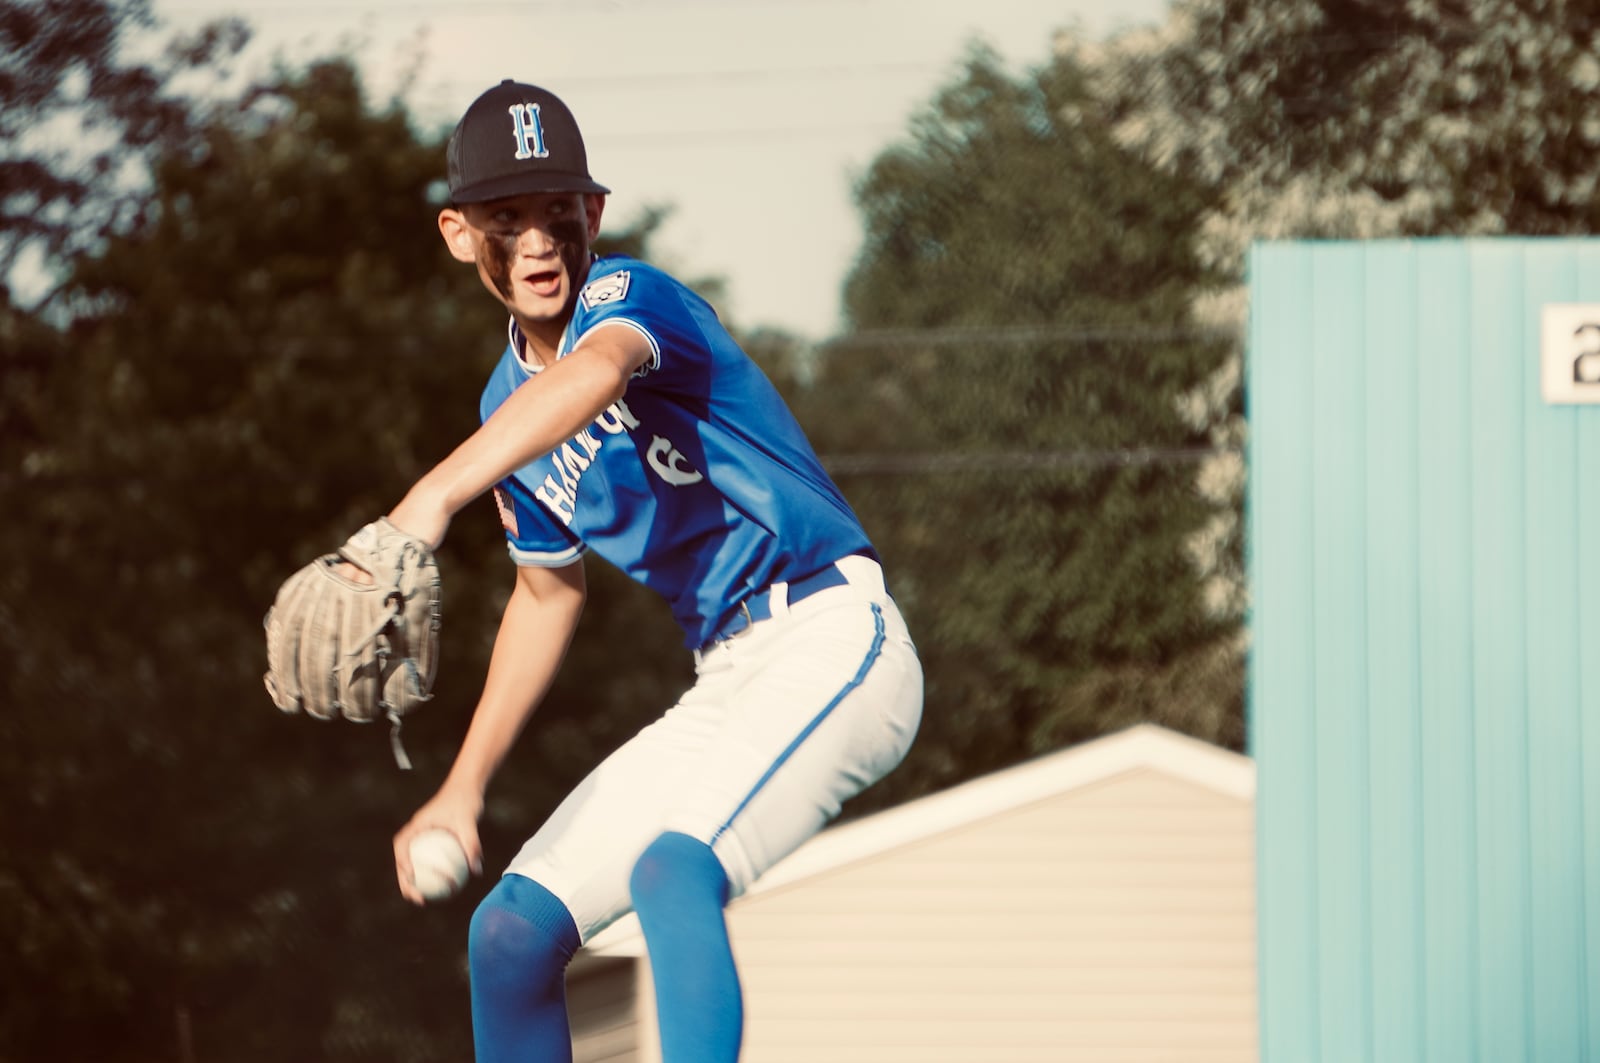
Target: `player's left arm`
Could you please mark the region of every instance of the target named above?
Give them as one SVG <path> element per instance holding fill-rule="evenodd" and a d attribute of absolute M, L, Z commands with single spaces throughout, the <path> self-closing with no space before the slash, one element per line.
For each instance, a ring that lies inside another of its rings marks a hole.
<path fill-rule="evenodd" d="M 412 487 L 388 517 L 394 524 L 436 547 L 443 539 L 451 519 L 462 508 L 517 469 L 574 437 L 624 394 L 630 379 L 653 353 L 647 337 L 634 328 L 618 325 L 591 329 L 571 352 L 524 383 L 468 438 Z"/>

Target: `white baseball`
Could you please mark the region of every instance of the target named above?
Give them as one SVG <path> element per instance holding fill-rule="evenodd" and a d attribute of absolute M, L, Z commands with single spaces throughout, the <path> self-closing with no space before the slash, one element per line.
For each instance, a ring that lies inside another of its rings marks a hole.
<path fill-rule="evenodd" d="M 451 897 L 466 884 L 469 873 L 468 862 L 462 847 L 451 832 L 442 828 L 432 828 L 419 833 L 410 842 L 409 851 L 414 885 L 427 901 L 439 901 Z"/>

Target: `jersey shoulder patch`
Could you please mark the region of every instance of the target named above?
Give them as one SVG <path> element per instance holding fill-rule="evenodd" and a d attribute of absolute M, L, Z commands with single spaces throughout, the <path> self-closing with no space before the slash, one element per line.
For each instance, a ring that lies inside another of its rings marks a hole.
<path fill-rule="evenodd" d="M 593 309 L 599 306 L 623 301 L 627 296 L 631 278 L 629 270 L 620 270 L 590 282 L 583 288 L 580 297 L 583 304 L 587 309 Z"/>

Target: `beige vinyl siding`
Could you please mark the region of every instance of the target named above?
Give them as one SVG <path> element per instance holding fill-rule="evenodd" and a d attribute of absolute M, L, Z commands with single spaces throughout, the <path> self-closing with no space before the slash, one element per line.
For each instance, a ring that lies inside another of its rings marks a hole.
<path fill-rule="evenodd" d="M 639 1015 L 636 979 L 640 966 L 630 958 L 593 958 L 584 956 L 570 968 L 567 981 L 567 997 L 574 1044 L 574 1063 L 642 1063 L 638 1048 Z"/>
<path fill-rule="evenodd" d="M 729 911 L 747 1002 L 745 1063 L 899 1063 L 1157 1063 L 1249 1063 L 1257 1058 L 1252 802 L 1139 767 L 746 899 Z"/>

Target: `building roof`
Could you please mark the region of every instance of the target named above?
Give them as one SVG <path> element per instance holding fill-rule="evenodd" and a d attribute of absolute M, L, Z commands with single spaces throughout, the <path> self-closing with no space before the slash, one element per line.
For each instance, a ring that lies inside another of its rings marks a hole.
<path fill-rule="evenodd" d="M 1140 725 L 1008 768 L 859 820 L 844 823 L 821 832 L 768 871 L 735 903 L 1022 807 L 1140 769 L 1152 770 L 1246 802 L 1255 798 L 1256 768 L 1250 758 L 1152 724 Z M 635 915 L 628 915 L 595 937 L 584 949 L 595 956 L 644 956 L 644 944 Z"/>

